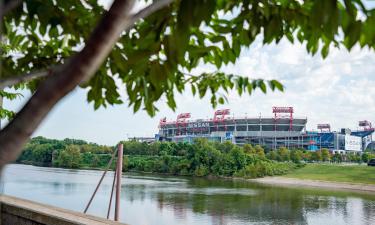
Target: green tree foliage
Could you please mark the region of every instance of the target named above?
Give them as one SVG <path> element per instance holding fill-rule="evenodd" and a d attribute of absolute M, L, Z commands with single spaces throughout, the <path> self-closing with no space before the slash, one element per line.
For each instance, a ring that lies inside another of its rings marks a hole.
<path fill-rule="evenodd" d="M 245 153 L 250 154 L 254 154 L 256 153 L 256 149 L 250 144 L 245 144 L 243 147 L 243 148 L 245 152 Z"/>
<path fill-rule="evenodd" d="M 268 151 L 267 157 L 268 159 L 273 160 L 277 160 L 277 155 L 276 151 L 270 151 L 269 153 Z"/>
<path fill-rule="evenodd" d="M 368 162 L 370 158 L 370 154 L 366 152 L 362 154 L 361 158 L 363 162 L 367 163 Z"/>
<path fill-rule="evenodd" d="M 42 166 L 51 166 L 54 159 L 56 160 L 60 152 L 66 149 L 72 145 L 76 146 L 79 150 L 81 155 L 81 167 L 104 167 L 108 163 L 110 156 L 113 152 L 113 148 L 106 146 L 98 145 L 94 143 L 88 143 L 82 140 L 70 139 L 59 140 L 49 139 L 42 137 L 36 137 L 31 139 L 16 162 L 27 163 Z"/>
<path fill-rule="evenodd" d="M 315 162 L 319 162 L 322 161 L 322 154 L 320 150 L 312 152 L 311 156 L 311 160 Z"/>
<path fill-rule="evenodd" d="M 332 161 L 337 163 L 341 163 L 343 160 L 342 154 L 335 152 L 337 153 L 333 154 L 332 159 Z"/>
<path fill-rule="evenodd" d="M 290 159 L 290 152 L 286 147 L 282 147 L 278 149 L 277 152 L 277 160 L 280 161 L 289 161 Z"/>
<path fill-rule="evenodd" d="M 371 159 L 375 158 L 375 153 L 371 152 L 364 152 L 361 156 L 361 160 L 366 163 Z"/>
<path fill-rule="evenodd" d="M 282 164 L 271 161 L 265 158 L 262 146 L 255 146 L 253 153 L 245 152 L 245 148 L 227 142 L 223 143 L 210 142 L 205 139 L 196 139 L 193 144 L 183 143 L 156 142 L 149 144 L 133 141 L 123 142 L 124 148 L 123 171 L 129 171 L 152 172 L 180 175 L 207 176 L 207 175 L 222 176 L 242 176 L 251 177 L 248 170 L 258 170 L 255 177 L 269 175 L 283 174 L 297 166 L 293 164 Z M 29 158 L 34 160 L 39 159 L 42 163 L 45 157 L 51 160 L 51 156 L 46 153 L 51 152 L 50 147 L 54 143 L 62 148 L 53 150 L 53 162 L 49 164 L 55 166 L 69 168 L 104 168 L 110 160 L 111 154 L 103 153 L 110 147 L 102 146 L 102 150 L 89 151 L 87 146 L 93 145 L 91 149 L 97 149 L 99 145 L 89 144 L 78 140 L 72 141 L 62 140 L 64 141 L 53 140 L 37 137 L 30 141 L 34 146 L 31 152 L 37 149 L 42 153 L 40 157 L 28 156 L 30 149 L 26 147 L 19 161 L 26 163 Z M 72 145 L 72 143 L 78 143 L 82 145 Z M 32 161 L 36 164 L 40 161 Z M 114 170 L 114 163 L 112 167 Z"/>
<path fill-rule="evenodd" d="M 183 143 L 157 142 L 150 144 L 133 141 L 127 141 L 121 142 L 124 146 L 123 171 L 131 171 L 164 173 L 176 175 L 203 176 L 235 176 L 252 178 L 264 176 L 279 175 L 284 174 L 291 170 L 304 165 L 304 162 L 315 162 L 330 161 L 339 163 L 344 161 L 353 163 L 364 162 L 371 158 L 375 158 L 375 154 L 366 152 L 361 155 L 357 154 L 348 154 L 344 155 L 336 153 L 331 156 L 327 149 L 322 149 L 318 151 L 314 151 L 295 149 L 289 150 L 283 147 L 275 151 L 269 151 L 265 157 L 263 148 L 257 144 L 254 148 L 250 145 L 238 146 L 228 142 L 221 143 L 215 142 L 210 142 L 206 139 L 196 139 L 193 144 Z M 48 139 L 41 137 L 36 137 L 31 140 L 24 150 L 18 161 L 22 163 L 32 163 L 36 165 L 65 167 L 66 168 L 104 168 L 109 162 L 113 152 L 114 147 L 102 146 L 78 140 L 58 140 Z M 110 168 L 115 169 L 115 161 Z M 82 145 L 72 145 L 72 143 L 78 143 Z"/>
<path fill-rule="evenodd" d="M 54 160 L 55 165 L 59 167 L 70 168 L 79 168 L 80 166 L 81 156 L 79 147 L 74 145 L 69 145 L 67 148 L 59 152 L 59 153 L 55 162 Z"/>
<path fill-rule="evenodd" d="M 265 93 L 267 83 L 272 90 L 276 89 L 283 90 L 283 86 L 275 80 L 267 82 L 249 79 L 251 74 L 232 75 L 221 72 L 221 66 L 236 62 L 243 48 L 251 45 L 257 36 L 262 36 L 264 44 L 278 43 L 283 37 L 291 42 L 298 41 L 305 44 L 308 52 L 315 55 L 319 50 L 323 57 L 327 56 L 331 46 L 344 46 L 350 50 L 357 42 L 362 47 L 374 48 L 375 27 L 374 10 L 366 8 L 361 0 L 321 0 L 317 1 L 279 0 L 266 1 L 208 0 L 184 0 L 174 1 L 168 6 L 137 22 L 131 32 L 124 32 L 106 60 L 93 78 L 82 86 L 88 89 L 88 101 L 94 102 L 94 107 L 123 103 L 113 78 L 118 77 L 126 88 L 128 103 L 137 111 L 143 106 L 150 115 L 154 115 L 156 108 L 153 104 L 164 95 L 170 107 L 175 110 L 174 91 L 182 92 L 188 87 L 201 98 L 211 91 L 211 102 L 213 106 L 224 103 L 226 97 L 219 90 L 227 92 L 231 89 L 236 89 L 239 94 L 250 94 L 258 88 Z M 20 74 L 44 69 L 61 64 L 79 50 L 99 19 L 107 11 L 96 1 L 50 1 L 26 0 L 3 17 L 4 35 L 2 45 L 3 77 L 11 77 Z M 217 71 L 191 76 L 186 74 L 203 63 L 215 66 Z M 32 81 L 26 85 L 30 90 L 36 90 L 38 81 Z M 26 86 L 17 84 L 17 89 Z"/>
<path fill-rule="evenodd" d="M 325 162 L 330 161 L 331 157 L 331 156 L 328 149 L 322 148 L 324 149 L 321 149 L 322 160 Z"/>
<path fill-rule="evenodd" d="M 261 159 L 265 158 L 265 152 L 262 146 L 258 145 L 256 145 L 254 149 L 255 149 L 256 154 L 261 158 L 263 158 Z"/>
<path fill-rule="evenodd" d="M 291 151 L 290 154 L 290 159 L 295 163 L 300 163 L 302 159 L 303 155 L 303 151 L 302 151 L 298 149 L 295 149 Z"/>

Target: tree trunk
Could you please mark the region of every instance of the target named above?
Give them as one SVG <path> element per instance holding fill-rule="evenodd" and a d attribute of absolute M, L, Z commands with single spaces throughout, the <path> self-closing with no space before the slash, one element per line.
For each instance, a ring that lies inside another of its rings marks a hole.
<path fill-rule="evenodd" d="M 131 27 L 131 17 L 130 10 L 133 8 L 134 0 L 115 0 L 110 9 L 101 20 L 96 28 L 93 32 L 82 51 L 68 61 L 60 68 L 54 70 L 47 80 L 42 83 L 36 92 L 27 103 L 9 124 L 4 129 L 0 131 L 0 169 L 6 164 L 16 160 L 24 145 L 32 134 L 56 103 L 71 91 L 83 80 L 87 80 L 94 74 L 104 61 L 124 29 Z"/>
<path fill-rule="evenodd" d="M 8 163 L 15 161 L 21 152 L 23 147 L 31 135 L 54 106 L 61 99 L 75 88 L 81 81 L 90 79 L 98 69 L 106 58 L 124 30 L 129 30 L 137 20 L 144 18 L 156 11 L 170 4 L 173 0 L 158 0 L 139 12 L 133 15 L 130 12 L 134 4 L 134 0 L 115 0 L 109 10 L 100 21 L 88 40 L 84 48 L 76 55 L 60 67 L 57 67 L 50 71 L 49 75 L 45 81 L 39 86 L 36 92 L 16 116 L 4 129 L 0 131 L 0 170 Z"/>

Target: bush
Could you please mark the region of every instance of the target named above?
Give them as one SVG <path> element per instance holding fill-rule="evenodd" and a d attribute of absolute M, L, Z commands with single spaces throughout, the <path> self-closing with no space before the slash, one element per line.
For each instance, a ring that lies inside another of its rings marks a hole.
<path fill-rule="evenodd" d="M 194 172 L 194 175 L 200 177 L 209 175 L 208 174 L 208 168 L 206 166 L 202 165 L 199 166 L 199 168 L 198 166 Z"/>
<path fill-rule="evenodd" d="M 80 167 L 81 155 L 80 151 L 78 147 L 74 145 L 69 145 L 71 146 L 66 147 L 66 149 L 62 151 L 58 154 L 57 161 L 56 159 L 55 165 L 59 167 L 70 168 L 78 168 Z"/>
<path fill-rule="evenodd" d="M 258 161 L 258 162 L 251 164 L 247 165 L 246 167 L 235 173 L 235 176 L 239 177 L 250 178 L 255 178 L 267 176 L 282 175 L 287 173 L 291 170 L 304 166 L 304 164 L 303 164 L 299 166 L 293 163 L 287 163 L 283 162 L 283 163 L 279 162 L 279 163 L 263 161 Z"/>

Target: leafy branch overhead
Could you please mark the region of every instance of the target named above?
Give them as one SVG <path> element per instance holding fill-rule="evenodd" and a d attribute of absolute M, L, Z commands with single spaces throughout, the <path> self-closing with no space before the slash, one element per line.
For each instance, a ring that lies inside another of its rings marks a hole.
<path fill-rule="evenodd" d="M 323 57 L 327 56 L 331 47 L 345 46 L 349 51 L 356 43 L 374 49 L 375 45 L 375 10 L 366 8 L 361 0 L 308 0 L 304 1 L 290 0 L 260 0 L 256 1 L 246 0 L 176 0 L 167 6 L 138 21 L 130 31 L 123 33 L 108 57 L 92 79 L 81 86 L 88 89 L 88 101 L 93 102 L 95 108 L 103 106 L 122 103 L 118 87 L 120 82 L 125 87 L 128 98 L 127 103 L 137 111 L 143 106 L 150 115 L 154 115 L 156 110 L 154 103 L 164 96 L 172 109 L 176 108 L 174 97 L 175 90 L 182 92 L 188 87 L 201 98 L 210 92 L 212 106 L 224 103 L 229 90 L 235 90 L 240 94 L 250 94 L 257 88 L 266 93 L 268 87 L 272 90 L 283 90 L 283 86 L 277 81 L 264 81 L 260 79 L 251 79 L 253 74 L 242 74 L 235 76 L 221 72 L 222 66 L 231 63 L 235 63 L 244 47 L 249 47 L 257 36 L 262 36 L 264 44 L 277 43 L 284 37 L 291 42 L 298 41 L 305 44 L 308 52 L 315 54 L 320 51 Z M 74 0 L 55 1 L 49 0 L 25 0 L 19 6 L 5 15 L 3 20 L 5 42 L 0 46 L 3 50 L 3 79 L 42 70 L 64 63 L 83 47 L 92 29 L 106 10 L 95 0 L 78 1 Z M 205 73 L 194 76 L 186 75 L 202 64 L 216 66 L 217 72 Z M 37 89 L 39 81 L 32 81 L 26 86 L 33 91 Z M 153 0 L 146 3 L 153 4 L 159 1 Z"/>

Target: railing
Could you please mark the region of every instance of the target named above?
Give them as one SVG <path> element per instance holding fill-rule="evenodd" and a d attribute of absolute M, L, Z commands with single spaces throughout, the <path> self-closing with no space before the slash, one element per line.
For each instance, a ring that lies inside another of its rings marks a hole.
<path fill-rule="evenodd" d="M 94 216 L 88 215 L 81 213 L 59 208 L 30 201 L 8 196 L 2 195 L 0 198 L 0 225 L 21 225 L 25 224 L 30 225 L 85 225 L 120 225 L 124 223 L 121 223 L 112 221 L 101 218 Z"/>

